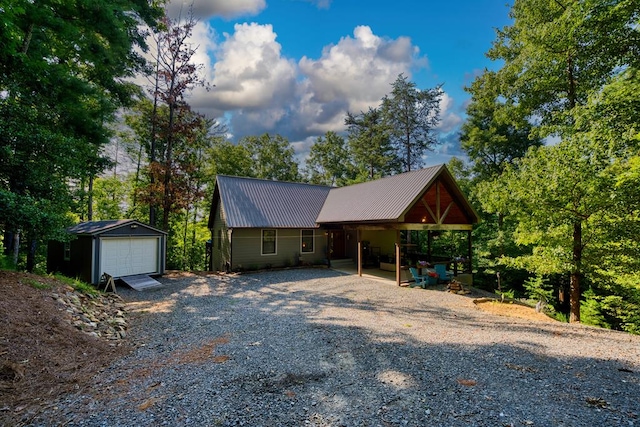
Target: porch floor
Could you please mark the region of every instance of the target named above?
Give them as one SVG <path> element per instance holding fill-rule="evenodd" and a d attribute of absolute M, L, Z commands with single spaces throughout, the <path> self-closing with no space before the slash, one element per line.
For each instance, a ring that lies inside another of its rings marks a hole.
<path fill-rule="evenodd" d="M 382 270 L 375 268 L 362 268 L 362 277 L 391 283 L 396 286 L 396 273 L 393 271 L 388 271 Z M 340 265 L 338 266 L 332 267 L 333 270 L 352 275 L 357 275 L 357 267 L 354 265 Z M 409 283 L 403 279 L 402 285 L 406 285 Z"/>

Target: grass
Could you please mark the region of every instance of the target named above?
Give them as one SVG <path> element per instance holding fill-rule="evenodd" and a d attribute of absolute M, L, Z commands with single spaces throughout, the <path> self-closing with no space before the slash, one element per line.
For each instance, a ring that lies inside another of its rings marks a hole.
<path fill-rule="evenodd" d="M 54 274 L 50 276 L 72 287 L 77 291 L 90 295 L 95 296 L 99 295 L 101 292 L 92 285 L 84 282 L 76 278 L 72 278 L 59 274 Z"/>
<path fill-rule="evenodd" d="M 42 283 L 34 279 L 27 279 L 26 278 L 25 283 L 34 288 L 40 290 L 49 289 L 52 287 L 48 284 Z"/>

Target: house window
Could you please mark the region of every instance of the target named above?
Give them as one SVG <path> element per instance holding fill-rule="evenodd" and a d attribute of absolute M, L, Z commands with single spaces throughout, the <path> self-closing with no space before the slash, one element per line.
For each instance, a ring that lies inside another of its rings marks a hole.
<path fill-rule="evenodd" d="M 70 261 L 71 254 L 70 247 L 70 242 L 65 242 L 64 245 L 64 253 L 63 257 L 64 261 Z"/>
<path fill-rule="evenodd" d="M 263 229 L 262 232 L 262 255 L 276 255 L 276 245 L 277 231 L 274 229 Z"/>
<path fill-rule="evenodd" d="M 301 230 L 301 253 L 314 253 L 314 230 Z"/>

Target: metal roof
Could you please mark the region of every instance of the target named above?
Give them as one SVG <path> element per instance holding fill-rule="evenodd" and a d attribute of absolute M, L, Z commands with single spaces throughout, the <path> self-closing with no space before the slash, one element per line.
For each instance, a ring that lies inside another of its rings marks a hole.
<path fill-rule="evenodd" d="M 317 227 L 316 219 L 322 207 L 331 187 L 300 183 L 286 182 L 217 175 L 217 187 L 228 227 L 233 228 L 259 228 L 263 227 L 284 228 L 313 228 Z"/>
<path fill-rule="evenodd" d="M 109 230 L 121 227 L 126 225 L 133 224 L 166 234 L 166 232 L 154 228 L 148 225 L 132 219 L 121 219 L 119 220 L 112 220 L 90 221 L 80 223 L 66 229 L 69 233 L 81 235 L 96 235 Z"/>
<path fill-rule="evenodd" d="M 387 177 L 372 181 L 339 188 L 332 188 L 316 221 L 320 223 L 374 221 L 394 222 L 398 221 L 405 211 L 422 193 L 442 171 L 447 169 L 443 164 L 431 167 Z"/>

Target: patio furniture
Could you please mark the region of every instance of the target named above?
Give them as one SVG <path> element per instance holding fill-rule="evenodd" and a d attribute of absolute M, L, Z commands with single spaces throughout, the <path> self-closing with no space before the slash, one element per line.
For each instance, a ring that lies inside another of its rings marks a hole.
<path fill-rule="evenodd" d="M 421 287 L 424 289 L 428 283 L 428 276 L 424 275 L 424 276 L 419 274 L 417 268 L 411 267 L 409 269 L 412 276 L 415 281 L 416 285 Z"/>
<path fill-rule="evenodd" d="M 449 282 L 453 277 L 453 273 L 449 271 L 446 270 L 446 265 L 444 264 L 435 264 L 435 266 L 434 267 L 440 281 L 447 282 Z"/>

